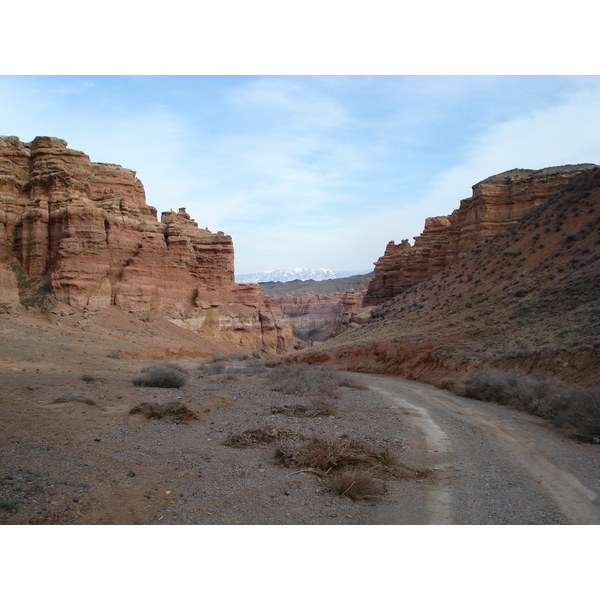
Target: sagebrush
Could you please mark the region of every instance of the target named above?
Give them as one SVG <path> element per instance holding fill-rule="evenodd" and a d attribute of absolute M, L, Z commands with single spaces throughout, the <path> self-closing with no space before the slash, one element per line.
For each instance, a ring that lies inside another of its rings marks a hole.
<path fill-rule="evenodd" d="M 283 365 L 273 368 L 269 373 L 269 378 L 272 383 L 272 390 L 290 394 L 313 394 L 332 397 L 339 397 L 339 386 L 352 387 L 358 389 L 366 389 L 356 378 L 348 374 L 331 369 L 310 366 L 304 363 L 298 364 Z"/>
<path fill-rule="evenodd" d="M 166 388 L 179 388 L 185 385 L 186 381 L 185 377 L 176 367 L 169 365 L 156 365 L 147 368 L 139 375 L 134 378 L 131 382 L 136 386 Z"/>
<path fill-rule="evenodd" d="M 574 437 L 589 439 L 600 438 L 600 388 L 590 389 L 583 389 L 564 384 L 549 376 L 526 376 L 514 370 L 509 372 L 486 368 L 455 387 L 453 391 L 467 397 L 513 406 L 519 409 L 544 418 Z"/>

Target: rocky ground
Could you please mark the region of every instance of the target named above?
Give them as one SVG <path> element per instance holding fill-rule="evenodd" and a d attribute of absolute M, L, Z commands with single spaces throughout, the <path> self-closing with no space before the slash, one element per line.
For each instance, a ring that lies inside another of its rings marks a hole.
<path fill-rule="evenodd" d="M 213 362 L 209 359 L 181 360 L 175 363 L 187 382 L 180 388 L 137 387 L 131 382 L 145 368 L 158 361 L 127 357 L 137 343 L 105 332 L 57 323 L 29 315 L 0 315 L 0 455 L 0 524 L 373 524 L 398 522 L 400 506 L 406 519 L 407 512 L 419 513 L 424 473 L 404 470 L 404 477 L 377 475 L 381 487 L 377 497 L 354 501 L 331 490 L 331 474 L 294 463 L 293 452 L 314 440 L 346 440 L 387 453 L 398 463 L 420 468 L 418 441 L 381 393 L 341 386 L 324 394 L 291 394 L 276 390 L 260 359 Z M 144 402 L 157 403 L 182 402 L 194 416 L 189 420 L 148 419 L 144 414 L 130 414 L 132 408 Z M 300 414 L 284 407 L 304 405 L 309 413 Z M 256 439 L 244 432 L 251 430 L 262 432 Z M 278 449 L 281 461 L 273 460 Z"/>

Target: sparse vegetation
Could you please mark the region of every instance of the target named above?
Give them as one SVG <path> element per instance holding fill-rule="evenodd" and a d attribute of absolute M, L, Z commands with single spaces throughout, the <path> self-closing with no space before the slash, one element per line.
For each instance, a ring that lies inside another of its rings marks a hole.
<path fill-rule="evenodd" d="M 456 387 L 454 391 L 467 397 L 509 405 L 544 418 L 574 437 L 588 440 L 600 437 L 600 389 L 586 390 L 563 384 L 550 377 L 525 376 L 516 371 L 507 372 L 486 368 Z"/>
<path fill-rule="evenodd" d="M 136 386 L 166 388 L 179 388 L 185 385 L 186 381 L 185 377 L 178 369 L 173 366 L 167 364 L 165 365 L 158 365 L 152 366 L 146 369 L 139 375 L 134 378 L 131 382 Z"/>
<path fill-rule="evenodd" d="M 281 430 L 274 428 L 270 430 L 260 429 L 246 430 L 240 434 L 235 434 L 229 435 L 223 445 L 238 448 L 272 443 L 278 440 L 285 438 L 292 437 L 291 433 L 285 430 Z"/>
<path fill-rule="evenodd" d="M 129 414 L 140 414 L 149 419 L 163 420 L 173 422 L 185 422 L 193 420 L 197 420 L 197 415 L 181 402 L 177 401 L 173 401 L 164 404 L 160 404 L 155 402 L 144 402 L 132 407 Z"/>
<path fill-rule="evenodd" d="M 368 470 L 342 470 L 335 473 L 330 484 L 331 489 L 341 496 L 345 496 L 354 501 L 377 498 L 382 497 L 385 493 L 385 489 L 381 482 L 376 479 L 372 471 Z"/>
<path fill-rule="evenodd" d="M 302 446 L 290 449 L 281 447 L 277 448 L 274 457 L 275 462 L 290 465 L 295 465 L 312 469 L 317 469 L 323 473 L 330 473 L 344 470 L 369 469 L 381 476 L 385 476 L 397 478 L 420 478 L 426 476 L 426 472 L 398 463 L 387 448 L 381 449 L 370 447 L 358 441 L 333 437 L 325 440 L 317 438 Z"/>
<path fill-rule="evenodd" d="M 272 414 L 283 414 L 287 416 L 298 417 L 307 417 L 307 418 L 335 416 L 336 412 L 333 408 L 322 402 L 315 403 L 315 404 L 312 408 L 301 404 L 277 406 L 271 408 Z"/>
<path fill-rule="evenodd" d="M 92 375 L 88 374 L 84 374 L 81 376 L 81 380 L 87 383 L 88 382 L 92 382 L 101 381 L 100 378 L 98 378 Z"/>
<path fill-rule="evenodd" d="M 310 366 L 304 363 L 289 365 L 283 365 L 272 369 L 269 375 L 273 390 L 291 394 L 312 394 L 333 397 L 339 397 L 338 387 L 343 386 L 358 389 L 364 389 L 361 383 L 354 377 L 349 374 L 330 369 Z"/>
<path fill-rule="evenodd" d="M 56 399 L 51 403 L 56 404 L 61 404 L 75 402 L 85 404 L 91 406 L 97 405 L 95 401 L 84 397 L 78 396 L 72 396 L 66 395 L 68 396 L 62 396 Z"/>
<path fill-rule="evenodd" d="M 39 278 L 32 278 L 28 277 L 21 263 L 14 259 L 10 264 L 16 278 L 20 302 L 26 308 L 38 308 L 44 314 L 49 313 L 54 306 L 54 302 L 51 296 L 52 289 L 50 284 Z"/>
<path fill-rule="evenodd" d="M 207 375 L 211 375 L 224 374 L 227 380 L 234 380 L 241 376 L 252 376 L 264 374 L 267 370 L 262 359 L 256 356 L 251 357 L 245 354 L 232 354 L 215 356 L 200 363 L 198 367 L 200 376 Z"/>

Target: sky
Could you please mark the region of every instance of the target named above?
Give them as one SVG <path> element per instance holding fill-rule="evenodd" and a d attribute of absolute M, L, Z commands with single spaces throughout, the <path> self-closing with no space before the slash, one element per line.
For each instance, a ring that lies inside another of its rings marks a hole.
<path fill-rule="evenodd" d="M 600 76 L 399 76 L 293 76 L 17 75 L 0 77 L 0 134 L 17 136 L 26 143 L 41 134 L 66 139 L 70 148 L 86 152 L 94 162 L 116 163 L 134 170 L 145 186 L 147 202 L 160 212 L 184 207 L 199 226 L 233 236 L 237 274 L 295 267 L 369 271 L 389 242 L 419 236 L 426 217 L 450 214 L 478 181 L 511 168 L 537 169 L 557 165 L 600 161 Z"/>

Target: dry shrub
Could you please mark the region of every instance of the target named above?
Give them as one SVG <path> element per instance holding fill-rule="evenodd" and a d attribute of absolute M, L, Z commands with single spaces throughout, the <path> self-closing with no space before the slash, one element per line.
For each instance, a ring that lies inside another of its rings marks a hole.
<path fill-rule="evenodd" d="M 175 366 L 168 365 L 156 365 L 144 369 L 141 374 L 134 378 L 131 382 L 136 386 L 166 388 L 179 388 L 185 385 L 186 380 L 184 376 Z"/>
<path fill-rule="evenodd" d="M 505 404 L 544 418 L 574 437 L 589 440 L 600 437 L 600 388 L 585 390 L 561 383 L 550 377 L 544 376 L 525 376 L 516 371 L 505 372 L 492 369 L 484 369 L 454 388 L 455 392 L 466 397 Z"/>
<path fill-rule="evenodd" d="M 340 386 L 354 389 L 363 390 L 369 389 L 367 388 L 369 387 L 364 384 L 355 376 L 349 373 L 345 372 L 334 372 L 337 374 L 338 384 Z"/>
<path fill-rule="evenodd" d="M 324 417 L 335 416 L 335 410 L 323 403 L 312 408 L 300 404 L 292 405 L 287 405 L 272 407 L 271 410 L 274 414 L 281 414 L 293 417 L 305 417 L 309 418 L 318 417 Z"/>
<path fill-rule="evenodd" d="M 338 386 L 355 387 L 361 385 L 346 374 L 342 374 L 335 370 L 317 367 L 312 367 L 304 363 L 300 364 L 284 365 L 273 368 L 269 374 L 273 390 L 291 394 L 312 394 L 333 397 L 339 397 Z"/>
<path fill-rule="evenodd" d="M 292 464 L 325 472 L 332 472 L 340 470 L 371 470 L 383 476 L 389 476 L 397 478 L 422 477 L 426 476 L 425 471 L 409 467 L 396 461 L 389 449 L 382 449 L 372 448 L 355 441 L 336 438 L 322 440 L 315 438 L 309 444 L 289 450 L 280 447 L 276 451 L 274 458 L 276 462 L 282 463 L 287 465 Z"/>
<path fill-rule="evenodd" d="M 201 365 L 200 368 L 204 374 L 210 375 L 223 373 L 226 369 L 225 362 L 215 361 L 209 363 Z"/>
<path fill-rule="evenodd" d="M 233 447 L 245 447 L 272 443 L 283 438 L 289 437 L 292 435 L 288 431 L 275 429 L 268 431 L 263 429 L 247 430 L 241 434 L 228 436 L 223 445 Z"/>
<path fill-rule="evenodd" d="M 149 419 L 163 420 L 173 422 L 185 422 L 198 419 L 197 415 L 181 402 L 177 401 L 173 401 L 162 405 L 155 402 L 144 402 L 132 407 L 129 414 L 141 414 Z"/>
<path fill-rule="evenodd" d="M 254 358 L 244 362 L 245 369 L 244 374 L 249 376 L 256 375 L 261 375 L 267 372 L 267 369 L 263 361 L 259 358 Z"/>
<path fill-rule="evenodd" d="M 54 400 L 52 403 L 57 404 L 76 402 L 92 406 L 97 404 L 94 400 L 89 399 L 79 396 L 63 396 Z"/>
<path fill-rule="evenodd" d="M 207 362 L 212 363 L 222 362 L 241 361 L 249 360 L 250 356 L 249 355 L 241 353 L 234 353 L 226 355 L 214 355 L 207 359 Z"/>
<path fill-rule="evenodd" d="M 332 490 L 336 492 L 341 496 L 345 496 L 354 501 L 367 499 L 380 498 L 385 492 L 383 485 L 376 479 L 372 471 L 368 470 L 340 470 L 333 475 L 330 486 Z"/>

